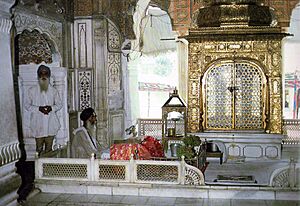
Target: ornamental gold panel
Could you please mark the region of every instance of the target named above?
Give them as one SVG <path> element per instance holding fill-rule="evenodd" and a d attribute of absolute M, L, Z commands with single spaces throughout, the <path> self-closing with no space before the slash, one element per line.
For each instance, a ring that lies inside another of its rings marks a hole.
<path fill-rule="evenodd" d="M 219 130 L 219 129 L 226 130 L 264 130 L 271 133 L 281 133 L 282 103 L 280 99 L 281 95 L 281 45 L 280 40 L 275 39 L 271 40 L 262 38 L 257 40 L 235 41 L 191 41 L 189 45 L 189 53 L 188 92 L 188 128 L 189 132 L 199 132 L 206 129 Z M 229 71 L 225 70 L 221 72 L 216 70 L 214 74 L 208 74 L 209 69 L 213 68 L 218 62 L 221 69 L 223 62 L 233 62 L 231 64 L 223 66 L 236 70 L 232 73 L 241 72 L 241 76 L 232 74 L 233 76 L 227 79 L 227 83 L 222 82 L 219 77 L 228 75 Z M 230 96 L 228 92 L 228 88 L 236 86 L 242 84 L 244 90 L 236 90 L 234 95 Z M 209 80 L 216 81 L 211 85 L 206 85 Z M 272 82 L 276 76 L 276 82 L 274 86 Z M 253 79 L 258 80 L 253 83 Z M 199 101 L 195 100 L 199 97 Z M 215 108 L 210 105 L 215 105 Z"/>
<path fill-rule="evenodd" d="M 205 94 L 204 96 L 205 124 L 205 129 L 219 129 L 226 130 L 230 129 L 249 130 L 254 130 L 263 129 L 264 125 L 264 93 L 265 93 L 263 85 L 266 81 L 262 72 L 256 65 L 244 61 L 238 62 L 228 61 L 230 62 L 220 62 L 209 69 L 205 76 L 203 90 Z"/>

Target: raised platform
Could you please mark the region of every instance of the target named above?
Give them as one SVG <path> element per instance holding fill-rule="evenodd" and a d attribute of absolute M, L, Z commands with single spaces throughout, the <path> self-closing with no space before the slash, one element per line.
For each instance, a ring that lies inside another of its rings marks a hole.
<path fill-rule="evenodd" d="M 225 131 L 223 132 L 214 132 L 192 133 L 195 135 L 199 136 L 200 138 L 207 139 L 207 141 L 212 141 L 216 144 L 223 154 L 223 162 L 230 160 L 236 161 L 261 160 L 279 160 L 281 157 L 281 146 L 283 135 L 277 134 L 269 134 L 258 132 L 231 132 Z"/>
<path fill-rule="evenodd" d="M 250 199 L 257 200 L 261 199 L 266 200 L 300 200 L 300 193 L 299 189 L 286 189 L 270 187 L 256 187 L 234 186 L 203 186 L 181 185 L 169 185 L 147 184 L 123 183 L 101 183 L 91 182 L 69 181 L 41 180 L 37 180 L 36 185 L 41 191 L 46 193 L 79 194 L 99 194 L 117 196 L 117 195 L 134 196 L 145 196 L 168 197 L 198 198 L 227 199 Z"/>

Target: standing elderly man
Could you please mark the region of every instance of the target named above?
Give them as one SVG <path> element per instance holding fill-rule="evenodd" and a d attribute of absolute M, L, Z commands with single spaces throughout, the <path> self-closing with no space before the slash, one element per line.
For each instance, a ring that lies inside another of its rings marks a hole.
<path fill-rule="evenodd" d="M 50 68 L 44 65 L 40 65 L 37 71 L 38 85 L 29 88 L 24 104 L 26 110 L 31 112 L 30 117 L 30 129 L 33 137 L 35 137 L 36 143 L 36 151 L 39 155 L 42 153 L 46 153 L 52 151 L 52 148 L 54 137 L 58 132 L 60 125 L 58 117 L 56 112 L 62 108 L 62 102 L 57 89 L 53 87 L 50 83 L 51 72 Z"/>
<path fill-rule="evenodd" d="M 100 158 L 100 153 L 97 146 L 96 135 L 96 129 L 97 117 L 93 108 L 86 108 L 81 112 L 80 117 L 80 118 L 83 122 L 83 126 L 76 129 L 73 133 L 74 133 L 74 137 L 71 144 L 71 154 L 73 158 L 90 158 L 91 154 L 95 154 L 97 158 Z"/>

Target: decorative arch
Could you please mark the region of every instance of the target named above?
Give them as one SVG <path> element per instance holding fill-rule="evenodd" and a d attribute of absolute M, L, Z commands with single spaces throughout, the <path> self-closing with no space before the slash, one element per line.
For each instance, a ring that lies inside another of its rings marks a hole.
<path fill-rule="evenodd" d="M 242 59 L 229 60 L 223 59 L 212 62 L 205 70 L 203 77 L 201 80 L 202 90 L 203 126 L 204 129 L 220 130 L 264 130 L 266 127 L 266 117 L 267 83 L 267 79 L 263 70 L 259 65 L 250 60 Z"/>
<path fill-rule="evenodd" d="M 14 24 L 16 32 L 16 41 L 15 41 L 17 44 L 17 38 L 21 35 L 25 33 L 29 34 L 30 32 L 32 36 L 33 32 L 35 34 L 39 33 L 44 40 L 45 41 L 46 41 L 51 51 L 52 57 L 52 64 L 55 63 L 61 65 L 62 61 L 63 46 L 62 45 L 62 23 L 54 20 L 32 14 L 26 13 L 16 12 L 15 15 L 14 20 Z"/>
<path fill-rule="evenodd" d="M 54 62 L 59 61 L 59 57 L 53 42 L 52 42 L 46 34 L 42 34 L 42 33 L 35 29 L 31 31 L 29 30 L 25 30 L 21 33 L 16 36 L 16 51 L 15 49 L 16 54 L 15 56 L 17 65 L 35 63 L 35 64 L 39 64 L 43 62 L 50 64 Z"/>

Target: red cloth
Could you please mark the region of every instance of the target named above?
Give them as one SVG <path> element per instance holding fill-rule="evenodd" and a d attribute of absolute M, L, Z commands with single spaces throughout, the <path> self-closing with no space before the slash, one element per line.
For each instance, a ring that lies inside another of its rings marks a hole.
<path fill-rule="evenodd" d="M 134 159 L 140 159 L 144 160 L 151 159 L 151 156 L 149 152 L 143 145 L 135 143 L 123 143 L 121 144 L 115 144 L 110 147 L 110 159 L 113 160 L 130 160 L 131 153 L 132 154 L 133 154 Z"/>
<path fill-rule="evenodd" d="M 164 154 L 163 147 L 159 141 L 153 137 L 151 136 L 145 136 L 145 137 L 141 144 L 142 145 L 149 151 L 152 157 L 164 157 Z"/>

